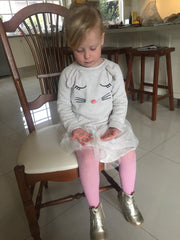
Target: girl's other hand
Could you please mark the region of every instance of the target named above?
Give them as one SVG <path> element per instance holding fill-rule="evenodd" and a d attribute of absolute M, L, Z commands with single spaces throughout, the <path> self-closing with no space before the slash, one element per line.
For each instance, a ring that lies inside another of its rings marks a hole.
<path fill-rule="evenodd" d="M 113 139 L 118 135 L 119 131 L 117 128 L 109 128 L 101 137 L 101 139 L 102 141 L 111 140 Z"/>
<path fill-rule="evenodd" d="M 78 140 L 81 145 L 85 146 L 85 143 L 89 142 L 93 139 L 92 134 L 91 134 L 87 132 L 81 128 L 78 128 L 72 131 L 72 135 L 71 139 L 72 141 L 76 139 Z"/>

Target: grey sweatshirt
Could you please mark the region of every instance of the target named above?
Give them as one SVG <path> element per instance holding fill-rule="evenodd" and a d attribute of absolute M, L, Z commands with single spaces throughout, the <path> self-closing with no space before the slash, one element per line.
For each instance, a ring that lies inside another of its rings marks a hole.
<path fill-rule="evenodd" d="M 70 133 L 77 128 L 83 128 L 87 126 L 95 126 L 108 125 L 108 127 L 113 127 L 117 128 L 122 132 L 124 127 L 127 111 L 127 98 L 125 90 L 123 76 L 120 67 L 116 64 L 106 59 L 99 66 L 91 68 L 86 68 L 81 66 L 75 62 L 64 69 L 60 77 L 59 84 L 58 97 L 57 106 L 61 121 L 67 131 Z"/>

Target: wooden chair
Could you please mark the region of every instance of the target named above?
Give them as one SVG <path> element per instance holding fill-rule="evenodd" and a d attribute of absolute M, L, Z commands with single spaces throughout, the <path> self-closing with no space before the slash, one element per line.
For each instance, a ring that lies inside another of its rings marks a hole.
<path fill-rule="evenodd" d="M 126 80 L 126 90 L 128 95 L 137 92 L 140 94 L 140 103 L 144 103 L 144 94 L 146 94 L 152 96 L 152 111 L 151 118 L 154 122 L 156 120 L 157 110 L 157 103 L 162 100 L 166 98 L 169 98 L 169 109 L 174 110 L 173 86 L 172 76 L 171 57 L 171 53 L 176 50 L 175 49 L 174 47 L 160 47 L 156 49 L 151 49 L 133 48 L 128 50 L 129 59 L 128 64 L 128 70 Z M 132 77 L 133 61 L 135 57 L 140 57 L 141 61 L 141 76 L 140 85 L 139 89 L 135 89 L 130 87 L 131 86 L 133 81 Z M 149 58 L 149 57 L 154 59 L 154 73 L 153 78 L 151 83 L 145 81 L 145 58 Z M 167 80 L 168 78 L 167 84 L 159 84 L 159 68 L 160 58 L 164 56 L 166 58 L 166 62 Z M 166 89 L 167 93 L 161 96 L 158 96 L 158 89 Z M 152 91 L 146 90 L 145 88 L 146 86 L 151 87 Z"/>
<path fill-rule="evenodd" d="M 32 118 L 31 111 L 39 108 L 44 104 L 48 102 L 56 101 L 57 97 L 58 80 L 62 70 L 70 59 L 69 53 L 67 54 L 66 49 L 60 36 L 63 35 L 62 28 L 62 22 L 64 17 L 68 11 L 65 7 L 58 5 L 47 3 L 41 3 L 28 6 L 21 10 L 10 20 L 4 23 L 0 19 L 0 37 L 11 72 L 28 127 L 29 133 L 20 150 L 17 159 L 17 165 L 14 169 L 19 189 L 31 234 L 34 240 L 41 240 L 38 221 L 40 214 L 40 209 L 45 207 L 63 203 L 82 197 L 85 193 L 78 193 L 57 199 L 47 202 L 43 202 L 42 197 L 43 189 L 47 187 L 48 181 L 66 182 L 71 181 L 79 177 L 77 160 L 74 154 L 70 154 L 66 152 L 60 147 L 58 139 L 58 124 L 47 126 L 37 130 Z M 37 81 L 39 81 L 41 90 L 39 98 L 29 101 L 24 88 L 22 80 L 18 71 L 15 59 L 6 33 L 10 32 L 14 32 L 18 29 L 27 42 L 27 47 L 29 46 L 33 57 L 37 72 Z M 120 187 L 104 170 L 104 165 L 100 163 L 100 170 L 111 184 L 100 188 L 100 192 L 113 188 L 120 192 Z M 36 197 L 34 189 L 37 182 L 39 186 L 39 190 Z"/>
<path fill-rule="evenodd" d="M 130 48 L 132 47 L 127 47 L 121 48 L 115 47 L 105 46 L 107 47 L 103 47 L 102 50 L 102 55 L 106 55 L 109 60 L 113 60 L 115 63 L 119 64 L 119 55 L 121 54 L 125 54 L 126 56 L 126 60 L 128 64 L 128 58 L 127 60 L 128 55 L 126 54 L 128 54 L 128 50 L 132 49 Z"/>

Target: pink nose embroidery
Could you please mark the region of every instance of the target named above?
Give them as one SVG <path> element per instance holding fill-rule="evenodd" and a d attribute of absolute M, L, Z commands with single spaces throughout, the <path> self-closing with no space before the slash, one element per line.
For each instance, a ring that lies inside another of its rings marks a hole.
<path fill-rule="evenodd" d="M 92 104 L 94 104 L 98 102 L 94 99 L 92 100 L 91 101 Z"/>

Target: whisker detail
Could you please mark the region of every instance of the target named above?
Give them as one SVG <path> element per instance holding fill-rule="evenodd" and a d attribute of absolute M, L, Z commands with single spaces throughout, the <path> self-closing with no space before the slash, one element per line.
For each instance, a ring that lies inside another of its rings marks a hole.
<path fill-rule="evenodd" d="M 101 98 L 102 100 L 106 100 L 111 98 L 111 92 L 109 92 L 102 97 Z"/>
<path fill-rule="evenodd" d="M 86 99 L 78 97 L 76 97 L 75 100 L 77 103 L 82 103 L 86 102 Z"/>

